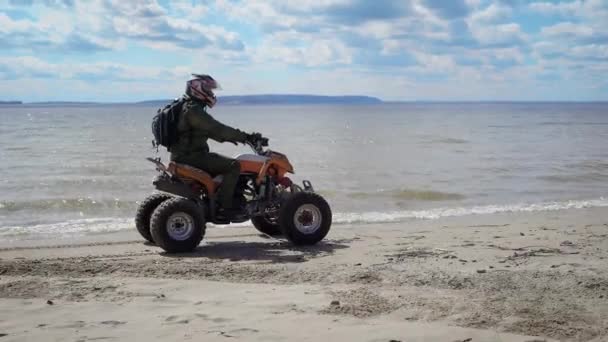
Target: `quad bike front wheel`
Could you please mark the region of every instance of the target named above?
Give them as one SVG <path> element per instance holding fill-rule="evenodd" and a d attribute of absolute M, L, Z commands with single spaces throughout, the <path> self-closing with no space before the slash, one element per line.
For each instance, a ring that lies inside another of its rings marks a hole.
<path fill-rule="evenodd" d="M 282 234 L 279 224 L 271 221 L 265 216 L 256 216 L 251 218 L 251 221 L 255 228 L 262 233 L 271 236 L 278 236 Z"/>
<path fill-rule="evenodd" d="M 285 237 L 291 242 L 296 245 L 312 245 L 322 240 L 328 233 L 330 229 L 332 221 L 332 215 L 330 207 L 323 197 L 315 193 L 309 192 L 298 192 L 288 199 L 282 206 L 279 218 L 279 225 Z"/>
<path fill-rule="evenodd" d="M 156 244 L 168 253 L 176 253 L 189 252 L 193 250 L 200 244 L 205 232 L 205 220 L 202 208 L 193 201 L 185 198 L 180 198 L 176 197 L 168 200 L 159 205 L 153 212 L 150 222 L 150 229 L 152 237 Z"/>
<path fill-rule="evenodd" d="M 136 228 L 140 235 L 150 243 L 155 243 L 150 232 L 150 221 L 152 214 L 157 207 L 162 203 L 167 200 L 172 198 L 172 196 L 166 194 L 160 193 L 156 193 L 149 196 L 143 201 L 139 205 L 136 212 L 135 218 L 135 222 Z"/>

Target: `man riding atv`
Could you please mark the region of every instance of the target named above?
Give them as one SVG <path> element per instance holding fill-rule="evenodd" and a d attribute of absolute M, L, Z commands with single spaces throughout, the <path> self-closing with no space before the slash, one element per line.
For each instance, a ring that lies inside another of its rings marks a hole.
<path fill-rule="evenodd" d="M 146 240 L 157 245 L 169 253 L 188 252 L 197 247 L 203 239 L 207 223 L 222 225 L 250 221 L 258 231 L 269 236 L 282 236 L 295 245 L 314 245 L 328 234 L 332 220 L 331 209 L 325 199 L 314 191 L 311 183 L 307 180 L 302 181 L 301 186 L 291 181 L 287 174 L 294 174 L 294 168 L 286 155 L 268 148 L 268 140 L 257 133 L 248 134 L 218 122 L 207 113 L 206 108 L 215 106 L 216 100 L 213 90 L 218 88 L 217 82 L 209 75 L 193 75 L 194 79 L 187 82 L 186 95 L 159 109 L 152 121 L 153 146 L 165 146 L 171 154 L 171 161 L 167 166 L 158 158 L 146 158 L 156 166 L 159 173 L 152 182 L 156 191 L 139 203 L 135 216 L 135 228 Z M 234 160 L 209 151 L 208 139 L 224 142 L 243 143 L 251 148 L 253 154 L 240 154 Z"/>
<path fill-rule="evenodd" d="M 264 138 L 258 133 L 248 134 L 223 124 L 216 120 L 206 111 L 206 107 L 211 108 L 216 104 L 217 100 L 213 91 L 220 88 L 219 84 L 209 75 L 193 74 L 194 78 L 187 82 L 184 98 L 185 102 L 182 107 L 177 127 L 177 142 L 170 147 L 171 160 L 178 163 L 186 164 L 205 171 L 215 177 L 219 175 L 223 176 L 222 184 L 218 191 L 217 196 L 220 207 L 218 211 L 218 216 L 232 217 L 241 213 L 240 203 L 234 203 L 233 198 L 235 189 L 240 173 L 239 161 L 210 151 L 206 140 L 211 139 L 220 142 L 247 143 L 255 144 Z"/>

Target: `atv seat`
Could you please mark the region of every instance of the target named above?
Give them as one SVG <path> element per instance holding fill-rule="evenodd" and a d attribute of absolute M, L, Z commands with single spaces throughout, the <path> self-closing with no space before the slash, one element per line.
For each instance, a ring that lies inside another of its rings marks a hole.
<path fill-rule="evenodd" d="M 213 178 L 211 175 L 204 171 L 186 164 L 170 162 L 168 166 L 167 171 L 175 177 L 180 178 L 190 179 L 200 183 L 206 188 L 209 194 L 214 194 L 217 188 L 220 184 L 223 178 L 220 176 Z"/>

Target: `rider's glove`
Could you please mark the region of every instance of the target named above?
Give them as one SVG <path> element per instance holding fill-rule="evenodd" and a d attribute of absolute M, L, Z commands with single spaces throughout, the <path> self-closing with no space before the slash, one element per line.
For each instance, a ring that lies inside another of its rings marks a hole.
<path fill-rule="evenodd" d="M 260 133 L 254 132 L 255 133 L 247 134 L 246 141 L 248 143 L 255 145 L 259 142 L 261 142 L 263 146 L 267 145 L 268 141 L 268 139 L 263 137 Z"/>
<path fill-rule="evenodd" d="M 261 138 L 261 134 L 259 133 L 255 133 L 255 132 L 246 135 L 245 142 L 249 143 L 254 144 Z"/>

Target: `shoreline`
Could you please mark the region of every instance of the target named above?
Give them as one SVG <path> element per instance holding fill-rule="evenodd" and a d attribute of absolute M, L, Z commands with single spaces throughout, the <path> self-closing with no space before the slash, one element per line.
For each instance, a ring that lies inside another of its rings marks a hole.
<path fill-rule="evenodd" d="M 608 335 L 608 268 L 604 265 L 608 254 L 608 211 L 605 207 L 541 212 L 476 215 L 384 224 L 335 225 L 325 242 L 313 247 L 293 247 L 283 241 L 259 236 L 253 228 L 209 228 L 201 246 L 193 253 L 167 256 L 154 246 L 144 244 L 134 231 L 91 236 L 72 241 L 28 241 L 0 248 L 0 333 L 6 333 L 6 340 L 127 339 L 167 340 L 188 339 L 224 340 L 228 337 L 245 341 L 325 339 L 379 341 L 467 340 L 480 341 L 600 341 Z"/>
<path fill-rule="evenodd" d="M 608 199 L 602 197 L 594 199 L 559 201 L 548 201 L 537 203 L 526 203 L 498 205 L 485 205 L 454 207 L 439 207 L 423 209 L 384 212 L 342 213 L 334 213 L 333 226 L 354 228 L 378 225 L 399 225 L 406 226 L 420 222 L 434 222 L 439 225 L 444 221 L 465 220 L 483 221 L 496 218 L 530 214 L 550 218 L 552 213 L 570 211 L 574 213 L 578 210 L 596 211 L 608 210 Z M 90 230 L 72 231 L 51 238 L 51 233 L 44 231 L 38 233 L 34 231 L 0 235 L 0 250 L 16 246 L 21 247 L 54 245 L 59 242 L 63 245 L 83 243 L 94 243 L 98 241 L 125 241 L 125 239 L 138 240 L 140 235 L 134 234 L 133 217 L 93 217 L 84 219 L 69 220 L 65 222 L 47 223 L 32 225 L 33 228 L 47 227 L 47 229 L 58 230 L 62 229 L 52 226 L 75 222 L 81 225 L 94 226 L 98 228 L 102 226 L 113 227 L 109 230 Z M 250 228 L 254 231 L 250 222 L 217 226 L 208 223 L 208 229 L 221 229 Z M 22 228 L 17 225 L 13 228 Z M 11 227 L 3 227 L 10 230 Z"/>

